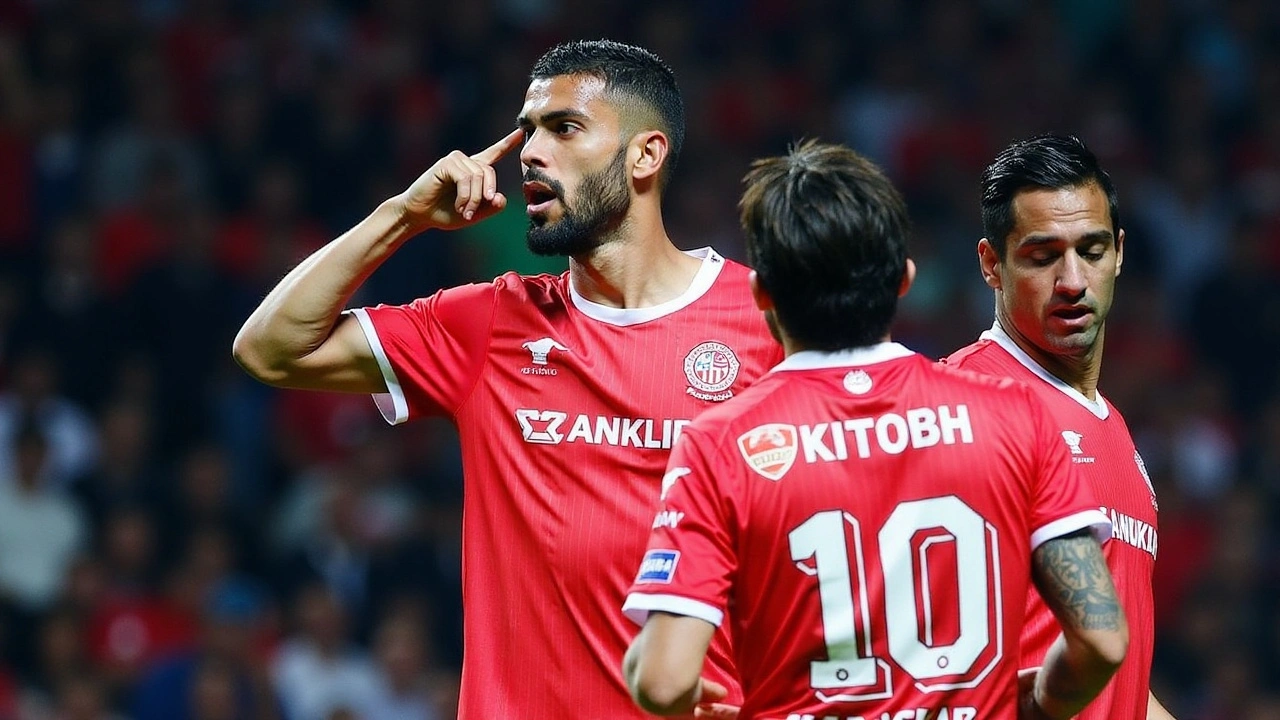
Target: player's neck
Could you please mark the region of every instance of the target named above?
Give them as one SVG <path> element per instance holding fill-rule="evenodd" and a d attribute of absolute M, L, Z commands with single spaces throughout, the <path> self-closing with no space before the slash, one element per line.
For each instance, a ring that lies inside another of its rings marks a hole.
<path fill-rule="evenodd" d="M 570 258 L 570 279 L 574 288 L 583 298 L 608 307 L 623 308 L 651 307 L 675 299 L 688 290 L 701 267 L 702 261 L 683 252 L 674 246 L 666 234 L 660 218 L 647 222 L 633 216 L 623 223 L 615 233 L 589 254 Z"/>
<path fill-rule="evenodd" d="M 1104 331 L 1100 330 L 1095 343 L 1087 352 L 1081 355 L 1059 355 L 1046 353 L 1017 332 L 1010 332 L 1006 326 L 1006 332 L 1015 344 L 1046 371 L 1080 393 L 1091 401 L 1096 401 L 1104 341 Z"/>

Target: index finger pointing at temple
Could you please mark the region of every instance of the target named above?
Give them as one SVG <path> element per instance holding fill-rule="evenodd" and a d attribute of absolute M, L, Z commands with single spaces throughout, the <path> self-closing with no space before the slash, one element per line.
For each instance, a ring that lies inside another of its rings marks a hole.
<path fill-rule="evenodd" d="M 523 129 L 517 128 L 489 147 L 471 156 L 473 160 L 488 165 L 492 164 L 522 144 L 524 133 Z"/>

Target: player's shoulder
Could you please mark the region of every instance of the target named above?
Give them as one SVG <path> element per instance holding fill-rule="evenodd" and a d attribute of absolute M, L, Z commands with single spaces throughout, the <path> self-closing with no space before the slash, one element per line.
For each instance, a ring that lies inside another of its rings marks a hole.
<path fill-rule="evenodd" d="M 568 300 L 568 270 L 559 275 L 543 274 L 524 275 L 513 271 L 502 274 L 489 283 L 492 288 L 498 302 L 513 302 L 522 303 L 531 302 L 538 305 L 549 304 L 565 304 Z"/>
<path fill-rule="evenodd" d="M 953 352 L 940 360 L 940 364 L 950 367 L 979 373 L 990 374 L 996 373 L 1005 374 L 1011 368 L 1018 365 L 1017 360 L 995 341 L 988 338 L 982 338 Z"/>
<path fill-rule="evenodd" d="M 718 267 L 715 279 L 711 286 L 713 292 L 728 289 L 737 292 L 747 287 L 750 268 L 732 259 L 724 257 L 710 247 L 705 247 L 691 252 L 695 256 L 703 258 L 706 263 Z"/>
<path fill-rule="evenodd" d="M 987 368 L 979 363 L 963 362 L 953 362 L 954 354 L 927 366 L 924 372 L 933 374 L 939 381 L 972 388 L 980 392 L 993 392 L 1026 391 L 1026 383 L 1019 379 L 1010 377 L 1002 373 L 998 374 L 989 372 Z"/>

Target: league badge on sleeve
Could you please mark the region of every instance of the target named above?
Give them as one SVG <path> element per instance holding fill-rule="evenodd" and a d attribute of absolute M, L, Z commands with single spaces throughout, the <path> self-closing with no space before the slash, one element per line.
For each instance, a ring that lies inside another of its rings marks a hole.
<path fill-rule="evenodd" d="M 668 584 L 672 581 L 673 574 L 680 555 L 679 551 L 664 549 L 656 549 L 647 551 L 644 557 L 635 584 L 655 583 Z"/>

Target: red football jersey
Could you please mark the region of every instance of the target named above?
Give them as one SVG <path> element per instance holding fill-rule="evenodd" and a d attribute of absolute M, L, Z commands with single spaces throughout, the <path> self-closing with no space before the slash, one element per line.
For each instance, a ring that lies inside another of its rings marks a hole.
<path fill-rule="evenodd" d="M 1018 646 L 1034 548 L 1046 540 L 1091 526 L 1104 538 L 1110 525 L 1080 478 L 1048 417 L 1019 384 L 944 368 L 894 342 L 838 353 L 797 352 L 735 400 L 700 416 L 677 444 L 664 480 L 664 497 L 641 568 L 623 610 L 636 621 L 656 609 L 729 625 L 745 696 L 743 719 L 946 718 L 950 720 L 1013 718 Z"/>
<path fill-rule="evenodd" d="M 451 416 L 459 429 L 465 475 L 463 537 L 464 662 L 459 717 L 469 719 L 646 718 L 633 704 L 621 675 L 621 660 L 636 629 L 617 613 L 641 556 L 660 491 L 662 473 L 676 437 L 697 413 L 735 395 L 783 357 L 750 299 L 746 268 L 704 248 L 702 268 L 685 294 L 659 306 L 619 310 L 590 302 L 574 292 L 568 277 L 503 275 L 492 282 L 448 289 L 406 306 L 354 310 L 383 369 L 390 392 L 377 399 L 392 423 L 433 413 Z M 717 644 L 717 669 L 727 664 L 728 648 Z"/>
<path fill-rule="evenodd" d="M 1114 525 L 1113 540 L 1103 549 L 1129 626 L 1130 643 L 1125 660 L 1108 686 L 1078 717 L 1087 720 L 1141 720 L 1147 717 L 1150 671 L 1154 642 L 1154 611 L 1152 581 L 1158 542 L 1156 496 L 1123 417 L 1100 394 L 1094 402 L 1046 371 L 1011 340 L 998 323 L 973 344 L 959 350 L 945 360 L 947 364 L 969 370 L 1026 382 L 1052 417 L 1056 429 L 1076 466 Z M 1023 634 L 1023 667 L 1038 667 L 1057 633 L 1057 622 L 1034 589 L 1028 599 L 1027 624 Z"/>

